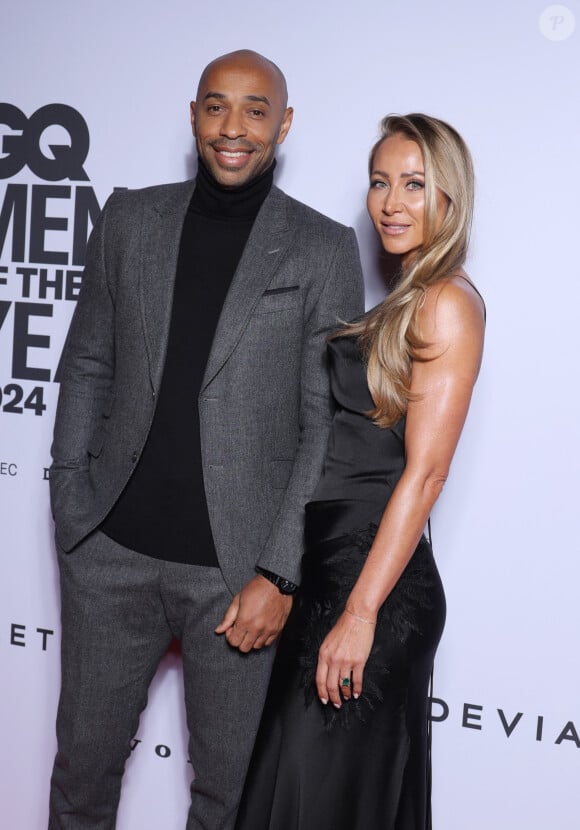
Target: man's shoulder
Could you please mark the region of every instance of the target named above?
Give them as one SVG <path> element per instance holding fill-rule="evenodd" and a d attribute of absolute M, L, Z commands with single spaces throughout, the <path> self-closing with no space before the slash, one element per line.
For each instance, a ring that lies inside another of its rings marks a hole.
<path fill-rule="evenodd" d="M 107 208 L 112 208 L 133 210 L 138 207 L 154 207 L 162 211 L 167 208 L 188 203 L 195 187 L 193 179 L 181 182 L 157 185 L 134 189 L 121 189 L 113 191 L 107 202 Z"/>
<path fill-rule="evenodd" d="M 278 187 L 273 186 L 272 191 L 272 197 L 284 204 L 290 221 L 298 227 L 302 226 L 307 228 L 318 229 L 327 233 L 336 234 L 342 234 L 346 231 L 348 226 L 333 219 L 306 204 L 287 194 Z"/>

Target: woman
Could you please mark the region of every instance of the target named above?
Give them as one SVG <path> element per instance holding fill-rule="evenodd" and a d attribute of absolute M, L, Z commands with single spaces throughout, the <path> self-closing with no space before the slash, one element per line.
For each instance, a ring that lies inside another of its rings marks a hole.
<path fill-rule="evenodd" d="M 473 173 L 469 153 L 459 134 L 446 123 L 424 115 L 386 116 L 380 139 L 371 151 L 368 211 L 385 251 L 401 258 L 397 286 L 383 302 L 357 322 L 339 331 L 329 342 L 329 363 L 336 408 L 322 477 L 306 512 L 306 548 L 301 589 L 280 645 L 238 819 L 237 830 L 424 830 L 429 827 L 427 687 L 445 616 L 445 598 L 432 553 L 422 531 L 444 483 L 464 423 L 481 359 L 484 329 L 484 303 L 463 270 L 472 215 Z"/>

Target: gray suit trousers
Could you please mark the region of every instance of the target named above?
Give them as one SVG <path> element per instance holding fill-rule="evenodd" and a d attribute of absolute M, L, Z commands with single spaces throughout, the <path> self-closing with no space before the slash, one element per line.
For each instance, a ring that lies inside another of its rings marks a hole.
<path fill-rule="evenodd" d="M 57 719 L 58 748 L 51 784 L 49 830 L 114 830 L 125 762 L 130 753 L 130 740 L 137 732 L 140 713 L 146 707 L 148 686 L 173 637 L 181 639 L 190 758 L 195 772 L 187 830 L 232 830 L 266 690 L 273 657 L 273 647 L 245 655 L 229 647 L 224 637 L 213 633 L 232 597 L 219 569 L 160 561 L 126 549 L 96 530 L 68 555 L 59 550 L 62 604 L 62 687 Z"/>

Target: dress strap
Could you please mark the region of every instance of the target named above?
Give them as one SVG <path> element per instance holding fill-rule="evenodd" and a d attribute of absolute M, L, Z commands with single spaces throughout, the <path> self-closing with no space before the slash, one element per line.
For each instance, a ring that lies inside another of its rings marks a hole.
<path fill-rule="evenodd" d="M 466 276 L 462 274 L 453 274 L 452 276 L 461 278 L 469 284 L 477 294 L 480 298 L 483 304 L 484 312 L 484 321 L 486 321 L 486 305 L 483 296 L 474 283 Z"/>
<path fill-rule="evenodd" d="M 432 808 L 431 804 L 432 796 L 432 721 L 431 714 L 433 695 L 433 681 L 434 669 L 432 665 L 429 683 L 428 699 L 429 703 L 429 715 L 427 725 L 427 758 L 426 781 L 426 803 L 425 830 L 432 830 Z M 427 537 L 432 550 L 432 540 L 431 519 L 430 515 L 427 522 Z"/>

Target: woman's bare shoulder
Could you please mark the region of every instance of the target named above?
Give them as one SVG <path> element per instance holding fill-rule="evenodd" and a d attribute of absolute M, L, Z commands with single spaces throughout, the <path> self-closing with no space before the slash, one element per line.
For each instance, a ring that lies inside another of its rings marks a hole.
<path fill-rule="evenodd" d="M 440 280 L 426 290 L 425 300 L 420 309 L 418 321 L 423 339 L 428 343 L 448 346 L 454 341 L 462 341 L 466 338 L 482 339 L 485 323 L 485 306 L 481 296 L 465 272 L 461 270 Z"/>

